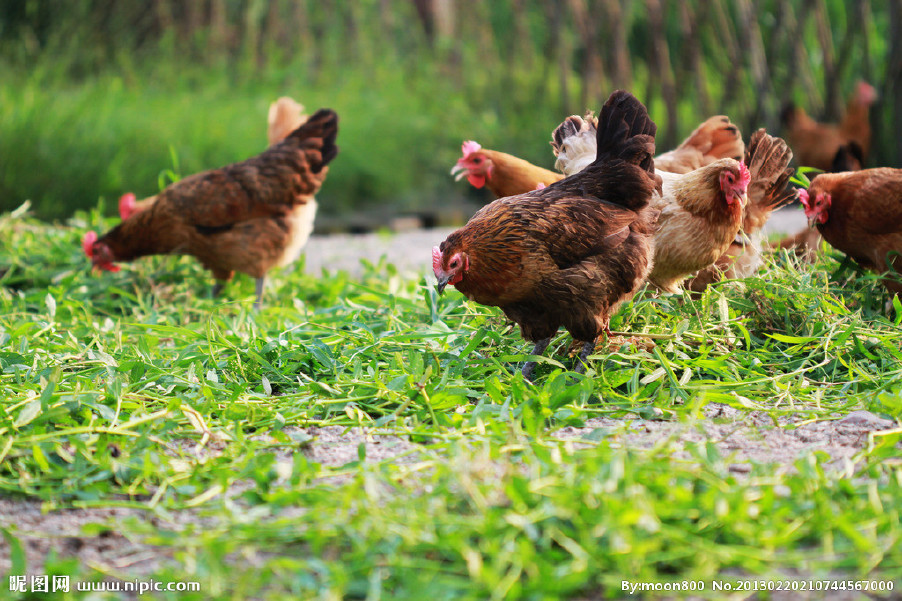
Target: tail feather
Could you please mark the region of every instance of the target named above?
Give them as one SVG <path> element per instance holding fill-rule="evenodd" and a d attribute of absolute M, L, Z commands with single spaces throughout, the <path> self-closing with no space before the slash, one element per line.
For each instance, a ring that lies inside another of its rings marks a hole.
<path fill-rule="evenodd" d="M 306 121 L 308 117 L 303 112 L 305 107 L 289 97 L 285 96 L 279 98 L 269 106 L 267 135 L 269 144 L 272 145 L 281 141 Z"/>
<path fill-rule="evenodd" d="M 647 206 L 654 189 L 660 185 L 660 179 L 655 172 L 654 154 L 656 125 L 649 117 L 645 106 L 628 92 L 618 91 L 612 94 L 602 109 L 597 126 L 597 157 L 582 173 L 588 176 L 580 182 L 592 182 L 581 191 L 591 194 L 636 211 Z"/>
<path fill-rule="evenodd" d="M 574 115 L 569 117 L 553 131 L 551 144 L 556 158 L 555 168 L 566 176 L 572 175 L 581 171 L 595 160 L 597 153 L 596 145 L 597 121 L 592 112 L 588 112 L 585 117 Z"/>
<path fill-rule="evenodd" d="M 758 130 L 752 135 L 745 158 L 751 177 L 751 181 L 748 191 L 749 202 L 744 220 L 743 229 L 749 234 L 756 232 L 764 225 L 772 211 L 794 200 L 797 195 L 796 190 L 788 185 L 794 170 L 788 167 L 794 154 L 783 139 L 768 135 L 763 128 Z"/>
<path fill-rule="evenodd" d="M 320 159 L 314 167 L 312 172 L 317 173 L 337 156 L 339 148 L 335 143 L 338 131 L 338 115 L 332 109 L 320 109 L 304 123 L 290 134 L 285 141 L 292 143 L 299 144 L 302 148 L 306 148 L 319 146 L 320 154 Z"/>
<path fill-rule="evenodd" d="M 597 132 L 597 155 L 594 164 L 600 165 L 614 158 L 639 166 L 653 177 L 654 173 L 654 160 L 656 125 L 649 116 L 646 107 L 630 93 L 622 90 L 617 90 L 609 98 L 603 107 L 598 121 Z"/>

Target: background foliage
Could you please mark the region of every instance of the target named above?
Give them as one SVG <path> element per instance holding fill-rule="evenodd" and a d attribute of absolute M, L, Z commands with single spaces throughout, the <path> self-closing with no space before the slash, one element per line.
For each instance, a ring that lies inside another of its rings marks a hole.
<path fill-rule="evenodd" d="M 242 159 L 263 149 L 267 104 L 280 95 L 293 95 L 310 109 L 328 105 L 341 113 L 340 156 L 322 193 L 322 211 L 331 214 L 385 207 L 392 211 L 426 210 L 458 200 L 486 198 L 446 176 L 468 137 L 550 167 L 549 132 L 565 115 L 598 107 L 614 87 L 628 87 L 647 103 L 660 128 L 659 147 L 671 147 L 707 115 L 726 112 L 747 132 L 760 125 L 777 132 L 779 108 L 791 98 L 819 117 L 837 119 L 857 78 L 875 83 L 882 97 L 873 114 L 876 135 L 873 165 L 898 165 L 902 159 L 902 116 L 902 0 L 847 2 L 839 0 L 650 0 L 627 2 L 612 0 L 518 0 L 458 3 L 451 0 L 364 0 L 357 2 L 203 0 L 182 3 L 169 0 L 28 0 L 0 3 L 0 208 L 10 209 L 31 198 L 40 217 L 57 218 L 130 190 L 146 196 L 159 190 L 161 171 L 174 167 L 186 174 Z"/>

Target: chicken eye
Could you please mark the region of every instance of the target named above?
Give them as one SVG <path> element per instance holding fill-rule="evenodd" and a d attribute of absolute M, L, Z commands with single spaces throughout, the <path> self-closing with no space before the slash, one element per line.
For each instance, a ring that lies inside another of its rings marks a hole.
<path fill-rule="evenodd" d="M 477 157 L 473 159 L 473 163 L 476 164 L 477 164 L 481 163 L 482 159 L 478 157 Z"/>
<path fill-rule="evenodd" d="M 449 266 L 449 267 L 453 269 L 457 267 L 459 264 L 459 263 L 458 259 L 453 259 L 455 260 L 452 260 Z"/>

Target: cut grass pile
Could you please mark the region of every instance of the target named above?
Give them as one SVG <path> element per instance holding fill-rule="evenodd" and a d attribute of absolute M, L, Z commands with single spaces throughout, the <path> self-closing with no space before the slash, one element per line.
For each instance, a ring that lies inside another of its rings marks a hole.
<path fill-rule="evenodd" d="M 620 597 L 622 580 L 656 582 L 703 581 L 710 596 L 712 580 L 773 577 L 895 580 L 902 578 L 902 428 L 872 433 L 851 460 L 833 463 L 826 453 L 807 454 L 788 464 L 756 463 L 739 474 L 729 468 L 733 457 L 716 441 L 688 442 L 668 437 L 644 449 L 624 443 L 623 428 L 596 428 L 578 440 L 555 436 L 564 426 L 585 426 L 597 418 L 668 420 L 699 429 L 712 403 L 765 415 L 788 429 L 813 420 L 833 420 L 863 409 L 898 422 L 902 416 L 902 327 L 883 310 L 887 296 L 874 277 L 856 272 L 831 253 L 810 267 L 778 255 L 759 278 L 717 286 L 698 299 L 641 295 L 614 318 L 613 329 L 666 335 L 650 344 L 625 344 L 594 356 L 585 377 L 569 372 L 569 338 L 562 332 L 539 367 L 535 386 L 523 381 L 516 368 L 530 348 L 498 311 L 469 303 L 454 291 L 437 298 L 432 281 L 404 276 L 387 264 L 370 265 L 359 281 L 340 273 L 313 277 L 298 269 L 274 273 L 260 312 L 251 312 L 252 281 L 240 275 L 219 300 L 208 299 L 211 280 L 191 258 L 146 258 L 116 273 L 91 274 L 78 242 L 85 230 L 108 226 L 96 212 L 78 214 L 65 226 L 49 226 L 17 213 L 0 217 L 0 498 L 41 503 L 44 510 L 127 508 L 129 518 L 85 526 L 79 536 L 87 540 L 110 528 L 145 550 L 142 558 L 116 564 L 77 561 L 55 537 L 17 527 L 15 516 L 0 516 L 11 573 L 64 574 L 83 581 L 113 578 L 200 582 L 202 592 L 161 594 L 172 599 L 329 598 L 521 599 Z M 316 452 L 337 425 L 339 435 L 360 442 L 350 459 L 328 461 Z M 28 537 L 50 538 L 53 550 L 44 565 L 26 565 Z"/>

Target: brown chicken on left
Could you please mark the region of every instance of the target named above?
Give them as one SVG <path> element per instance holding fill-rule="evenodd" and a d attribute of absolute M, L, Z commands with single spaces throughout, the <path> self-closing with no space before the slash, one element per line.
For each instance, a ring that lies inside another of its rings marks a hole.
<path fill-rule="evenodd" d="M 497 200 L 478 211 L 468 223 L 433 249 L 433 267 L 440 293 L 448 283 L 476 302 L 500 307 L 508 318 L 520 325 L 522 336 L 535 344 L 533 355 L 542 354 L 561 325 L 584 344 L 576 369 L 580 372 L 597 336 L 608 331 L 609 319 L 620 303 L 632 297 L 651 270 L 655 213 L 648 202 L 657 184 L 653 159 L 656 127 L 641 102 L 624 90 L 613 93 L 602 110 L 598 127 L 596 160 L 582 172 L 527 194 Z M 530 361 L 523 368 L 524 377 L 530 378 L 537 363 Z"/>
<path fill-rule="evenodd" d="M 308 119 L 308 115 L 304 114 L 304 107 L 290 97 L 284 96 L 271 103 L 268 113 L 267 128 L 268 145 L 271 146 L 282 141 Z M 120 197 L 118 205 L 121 220 L 127 219 L 132 215 L 148 209 L 157 201 L 157 195 L 138 200 L 134 193 L 129 192 Z"/>
<path fill-rule="evenodd" d="M 260 307 L 265 273 L 274 266 L 287 264 L 296 259 L 311 233 L 316 209 L 315 195 L 320 189 L 328 171 L 327 165 L 339 152 L 335 144 L 338 128 L 338 116 L 333 110 L 321 109 L 283 141 L 272 146 L 259 155 L 235 164 L 187 177 L 163 190 L 149 209 L 133 215 L 99 238 L 93 231 L 85 235 L 82 246 L 96 268 L 115 271 L 117 261 L 130 261 L 143 256 L 162 254 L 193 255 L 217 280 L 215 295 L 237 270 L 256 278 L 256 307 Z"/>

